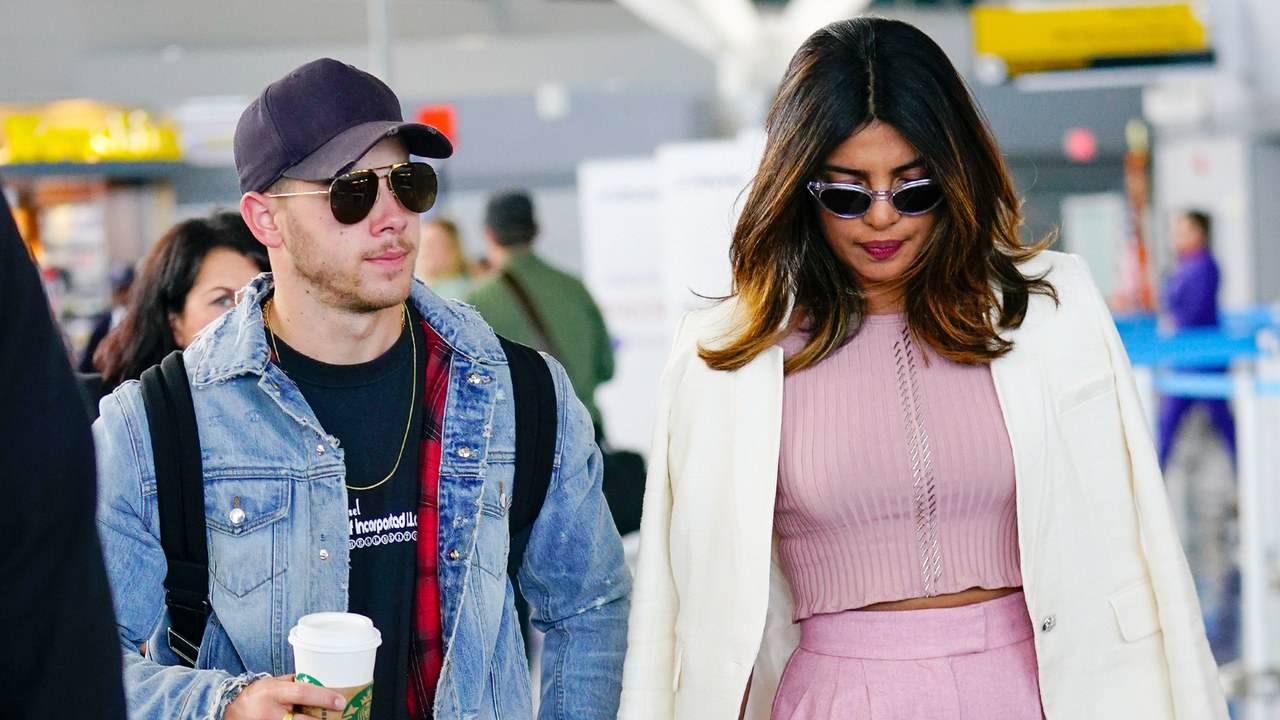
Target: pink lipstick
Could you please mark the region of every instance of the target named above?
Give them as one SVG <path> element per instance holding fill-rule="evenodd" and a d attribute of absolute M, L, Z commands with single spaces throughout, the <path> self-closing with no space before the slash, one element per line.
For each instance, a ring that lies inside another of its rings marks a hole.
<path fill-rule="evenodd" d="M 866 252 L 874 259 L 878 261 L 886 260 L 892 257 L 900 248 L 904 243 L 901 241 L 872 241 L 861 244 L 862 249 Z"/>

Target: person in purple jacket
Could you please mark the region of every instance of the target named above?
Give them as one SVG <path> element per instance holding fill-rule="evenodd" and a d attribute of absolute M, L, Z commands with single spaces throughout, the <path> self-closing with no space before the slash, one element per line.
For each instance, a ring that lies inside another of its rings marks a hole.
<path fill-rule="evenodd" d="M 1176 331 L 1198 328 L 1212 328 L 1219 324 L 1218 292 L 1220 280 L 1218 267 L 1214 259 L 1210 243 L 1212 222 L 1209 214 L 1196 210 L 1187 210 L 1176 215 L 1172 223 L 1172 242 L 1177 256 L 1176 265 L 1166 281 L 1163 292 L 1164 311 Z M 1158 450 L 1161 467 L 1167 466 L 1178 429 L 1186 413 L 1197 403 L 1203 403 L 1234 464 L 1236 455 L 1234 419 L 1226 400 L 1193 398 L 1177 396 L 1164 396 L 1161 401 L 1158 424 Z M 1226 368 L 1209 368 L 1205 372 L 1222 372 Z"/>

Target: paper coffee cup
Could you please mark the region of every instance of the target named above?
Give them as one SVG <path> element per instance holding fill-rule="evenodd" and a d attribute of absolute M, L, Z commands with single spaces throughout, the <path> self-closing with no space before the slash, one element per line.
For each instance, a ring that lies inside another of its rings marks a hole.
<path fill-rule="evenodd" d="M 369 618 L 359 614 L 338 612 L 322 612 L 303 616 L 290 631 L 288 639 L 294 650 L 296 681 L 314 684 L 342 692 L 348 699 L 347 706 L 342 711 L 312 707 L 300 707 L 301 711 L 326 720 L 366 720 L 370 717 L 373 691 L 373 675 L 377 649 L 381 643 L 381 635 Z"/>

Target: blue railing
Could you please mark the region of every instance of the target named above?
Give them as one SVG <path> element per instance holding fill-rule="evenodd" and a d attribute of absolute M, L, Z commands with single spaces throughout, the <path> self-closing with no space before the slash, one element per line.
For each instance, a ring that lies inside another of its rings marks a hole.
<path fill-rule="evenodd" d="M 1265 306 L 1233 311 L 1222 312 L 1222 324 L 1216 328 L 1195 329 L 1172 333 L 1161 332 L 1155 315 L 1116 315 L 1115 322 L 1130 359 L 1134 365 L 1151 367 L 1154 371 L 1154 387 L 1161 394 L 1200 398 L 1231 398 L 1235 388 L 1234 381 L 1225 369 L 1234 361 L 1257 359 L 1261 352 L 1257 342 L 1257 333 L 1264 328 L 1280 328 L 1280 310 Z M 1259 392 L 1280 394 L 1280 382 L 1273 380 L 1258 380 L 1255 389 Z"/>

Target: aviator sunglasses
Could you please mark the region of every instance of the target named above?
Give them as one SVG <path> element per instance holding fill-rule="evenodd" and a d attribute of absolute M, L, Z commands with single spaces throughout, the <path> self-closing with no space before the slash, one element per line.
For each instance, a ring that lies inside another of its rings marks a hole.
<path fill-rule="evenodd" d="M 897 213 L 908 216 L 922 215 L 934 209 L 944 197 L 942 190 L 932 179 L 924 178 L 906 182 L 890 190 L 873 190 L 857 184 L 814 181 L 808 183 L 807 188 L 824 210 L 835 216 L 848 219 L 860 218 L 869 211 L 876 200 L 888 200 Z"/>
<path fill-rule="evenodd" d="M 404 208 L 415 213 L 421 213 L 431 208 L 436 200 L 438 189 L 437 175 L 431 165 L 421 162 L 405 162 L 392 165 L 353 171 L 333 178 L 325 190 L 270 194 L 265 197 L 282 197 L 327 194 L 331 211 L 338 222 L 346 225 L 354 224 L 365 218 L 375 205 L 379 191 L 379 171 L 388 170 L 385 176 L 387 185 L 393 195 Z"/>

